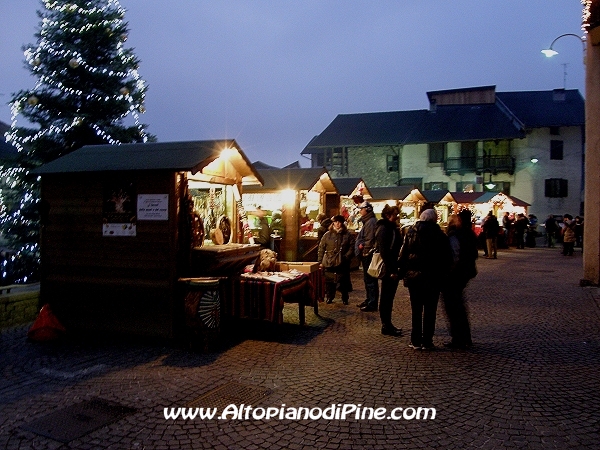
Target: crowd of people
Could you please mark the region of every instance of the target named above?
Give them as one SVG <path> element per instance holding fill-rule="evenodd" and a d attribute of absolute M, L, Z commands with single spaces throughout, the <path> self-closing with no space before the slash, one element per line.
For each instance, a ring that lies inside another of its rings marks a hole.
<path fill-rule="evenodd" d="M 492 223 L 496 220 L 491 210 L 488 215 L 482 222 L 482 233 L 503 238 L 503 246 L 507 248 L 514 245 L 518 250 L 527 247 L 535 247 L 537 238 L 543 235 L 546 247 L 554 248 L 557 242 L 562 243 L 564 255 L 573 255 L 575 247 L 583 248 L 583 218 L 579 216 L 574 217 L 569 214 L 557 217 L 551 214 L 542 223 L 544 234 L 540 230 L 537 217 L 532 213 L 527 216 L 523 213 L 519 213 L 514 216 L 505 211 L 502 221 L 502 229 L 500 233 L 497 226 L 487 227 L 488 220 L 491 216 Z M 488 257 L 489 247 L 484 249 L 484 256 Z"/>
<path fill-rule="evenodd" d="M 398 225 L 399 207 L 386 205 L 383 209 L 379 221 L 375 216 L 372 205 L 365 201 L 359 205 L 362 226 L 353 240 L 345 225 L 343 215 L 333 216 L 327 230 L 323 233 L 318 246 L 318 261 L 324 267 L 326 290 L 326 303 L 332 303 L 337 292 L 341 293 L 342 303 L 348 304 L 349 292 L 353 291 L 350 279 L 350 262 L 353 257 L 358 257 L 362 265 L 366 298 L 359 306 L 362 313 L 379 312 L 382 334 L 389 336 L 402 336 L 403 332 L 392 323 L 393 304 L 400 281 L 408 289 L 412 313 L 411 318 L 412 327 L 409 346 L 414 349 L 427 350 L 434 348 L 433 338 L 435 329 L 438 304 L 441 295 L 445 308 L 452 340 L 444 345 L 453 348 L 469 348 L 472 344 L 468 313 L 463 293 L 468 281 L 476 275 L 477 243 L 469 210 L 464 210 L 458 215 L 451 216 L 447 232 L 442 231 L 437 222 L 437 212 L 433 209 L 424 209 L 415 225 L 408 227 L 403 234 Z M 368 270 L 375 253 L 380 253 L 384 268 L 378 277 L 372 276 Z"/>
<path fill-rule="evenodd" d="M 322 216 L 319 234 L 318 261 L 324 267 L 326 288 L 326 303 L 332 303 L 337 292 L 341 293 L 342 302 L 347 305 L 352 287 L 350 277 L 351 259 L 357 257 L 361 261 L 366 298 L 359 305 L 361 312 L 379 312 L 382 335 L 402 336 L 403 332 L 392 323 L 393 302 L 401 280 L 408 290 L 411 309 L 410 349 L 425 350 L 436 348 L 433 342 L 439 298 L 443 301 L 451 340 L 443 345 L 455 349 L 466 349 L 473 346 L 468 310 L 464 295 L 468 282 L 477 275 L 476 261 L 479 255 L 479 249 L 482 245 L 486 259 L 496 259 L 500 239 L 505 246 L 514 245 L 519 249 L 535 245 L 535 238 L 539 236 L 537 216 L 519 213 L 515 216 L 505 213 L 500 222 L 491 210 L 482 221 L 480 237 L 475 234 L 472 213 L 467 208 L 449 216 L 447 229 L 443 231 L 437 222 L 437 212 L 433 209 L 426 209 L 421 212 L 419 219 L 414 225 L 400 229 L 398 225 L 399 207 L 386 205 L 381 212 L 381 219 L 376 219 L 371 203 L 364 201 L 358 205 L 361 226 L 356 236 L 349 232 L 343 216 L 337 215 L 329 219 Z M 557 240 L 562 242 L 564 255 L 573 255 L 574 247 L 583 245 L 583 218 L 564 214 L 559 222 L 552 214 L 543 223 L 547 247 L 554 247 Z M 383 262 L 384 270 L 376 277 L 369 269 L 375 253 Z"/>

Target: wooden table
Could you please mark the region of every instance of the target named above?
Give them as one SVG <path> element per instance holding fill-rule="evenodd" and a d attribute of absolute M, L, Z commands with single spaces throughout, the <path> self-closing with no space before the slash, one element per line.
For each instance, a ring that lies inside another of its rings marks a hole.
<path fill-rule="evenodd" d="M 308 274 L 294 271 L 289 272 L 261 272 L 254 274 L 243 274 L 233 278 L 225 288 L 223 303 L 223 312 L 231 317 L 264 320 L 279 324 L 283 323 L 283 308 L 285 303 L 297 303 L 299 307 L 299 318 L 301 326 L 305 324 L 305 306 L 313 306 L 318 313 L 318 300 Z"/>

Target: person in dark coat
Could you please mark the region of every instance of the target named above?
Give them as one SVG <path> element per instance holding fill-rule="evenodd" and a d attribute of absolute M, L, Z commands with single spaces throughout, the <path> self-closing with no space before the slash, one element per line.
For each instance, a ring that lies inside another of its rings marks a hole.
<path fill-rule="evenodd" d="M 437 307 L 442 286 L 447 279 L 453 259 L 449 239 L 437 223 L 437 214 L 434 209 L 427 209 L 421 213 L 420 219 L 407 232 L 400 252 L 399 265 L 404 284 L 409 290 L 412 313 L 412 326 L 410 347 L 414 349 L 434 349 L 433 338 L 435 328 Z"/>
<path fill-rule="evenodd" d="M 442 296 L 448 321 L 452 341 L 443 345 L 452 348 L 464 349 L 472 346 L 472 342 L 468 311 L 464 296 L 464 291 L 470 279 L 477 275 L 476 261 L 478 257 L 477 238 L 472 228 L 471 215 L 469 209 L 463 209 L 459 214 L 450 216 L 447 232 L 452 250 L 453 256 L 453 264 L 448 279 L 442 290 Z"/>
<path fill-rule="evenodd" d="M 497 259 L 497 239 L 499 232 L 500 228 L 499 223 L 496 217 L 493 213 L 493 211 L 489 211 L 482 225 L 482 230 L 485 234 L 486 244 L 487 250 L 486 254 L 486 258 L 491 259 Z"/>
<path fill-rule="evenodd" d="M 326 299 L 326 303 L 332 303 L 335 297 L 336 290 L 341 291 L 343 304 L 347 305 L 352 287 L 350 276 L 350 262 L 354 253 L 354 244 L 353 239 L 346 226 L 344 216 L 337 215 L 332 218 L 332 223 L 329 229 L 323 236 L 319 244 L 318 251 L 318 262 L 325 268 Z"/>
<path fill-rule="evenodd" d="M 366 294 L 366 299 L 358 305 L 363 312 L 370 312 L 378 310 L 379 296 L 379 288 L 378 279 L 369 275 L 367 271 L 372 259 L 372 253 L 376 242 L 375 231 L 377 220 L 373 211 L 373 206 L 367 200 L 358 206 L 361 218 L 358 220 L 363 224 L 357 235 L 355 243 L 355 255 L 360 258 L 363 269 L 363 277 Z"/>
<path fill-rule="evenodd" d="M 393 303 L 399 282 L 398 265 L 399 252 L 402 244 L 402 239 L 397 221 L 399 214 L 399 207 L 386 205 L 382 211 L 382 218 L 376 223 L 376 235 L 377 247 L 383 260 L 385 268 L 381 283 L 380 304 L 379 309 L 382 326 L 381 331 L 382 335 L 397 336 L 402 336 L 402 330 L 395 327 L 392 323 L 392 315 Z"/>
<path fill-rule="evenodd" d="M 525 243 L 524 236 L 527 229 L 529 225 L 529 222 L 527 218 L 523 213 L 519 213 L 516 221 L 514 226 L 515 230 L 515 235 L 516 239 L 517 249 L 525 249 Z"/>
<path fill-rule="evenodd" d="M 559 229 L 559 227 L 554 216 L 550 213 L 544 223 L 546 237 L 546 241 L 547 247 L 554 247 L 555 245 L 556 235 Z"/>

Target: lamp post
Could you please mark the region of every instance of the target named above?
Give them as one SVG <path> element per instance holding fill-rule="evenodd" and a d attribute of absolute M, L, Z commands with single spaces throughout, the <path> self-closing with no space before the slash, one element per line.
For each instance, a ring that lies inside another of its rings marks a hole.
<path fill-rule="evenodd" d="M 541 50 L 541 51 L 545 56 L 549 58 L 558 54 L 558 52 L 557 51 L 553 49 L 554 44 L 560 39 L 566 36 L 573 36 L 577 38 L 581 41 L 583 49 L 584 61 L 584 65 L 585 63 L 585 53 L 586 49 L 585 44 L 585 38 L 573 33 L 566 33 L 559 36 L 553 40 L 549 48 Z"/>
<path fill-rule="evenodd" d="M 584 67 L 586 64 L 586 38 L 573 33 L 566 33 L 559 36 L 553 40 L 549 48 L 541 50 L 541 51 L 548 59 L 560 53 L 553 48 L 554 44 L 560 39 L 567 36 L 571 36 L 575 37 L 580 40 L 582 44 L 583 54 L 583 59 Z M 564 87 L 566 90 L 566 83 L 567 73 L 566 68 L 567 64 L 563 64 L 564 72 Z"/>

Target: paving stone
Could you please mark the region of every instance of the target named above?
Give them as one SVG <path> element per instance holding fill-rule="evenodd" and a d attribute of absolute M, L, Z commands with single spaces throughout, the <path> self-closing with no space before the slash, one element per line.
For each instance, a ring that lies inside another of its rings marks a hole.
<path fill-rule="evenodd" d="M 284 324 L 241 323 L 227 330 L 215 352 L 195 353 L 171 343 L 148 344 L 123 341 L 67 341 L 34 345 L 24 339 L 29 325 L 3 330 L 0 341 L 0 449 L 56 449 L 64 445 L 22 429 L 22 425 L 66 406 L 96 398 L 135 408 L 137 412 L 69 443 L 69 448 L 128 448 L 132 449 L 227 448 L 261 449 L 267 443 L 272 448 L 304 449 L 457 448 L 597 448 L 600 419 L 589 406 L 600 404 L 600 386 L 597 381 L 600 364 L 600 289 L 578 287 L 582 272 L 581 252 L 572 258 L 562 257 L 559 249 L 537 248 L 501 251 L 497 260 L 478 260 L 479 275 L 469 283 L 467 290 L 475 347 L 468 351 L 449 351 L 441 345 L 448 340 L 443 308 L 440 301 L 435 340 L 438 349 L 427 353 L 408 349 L 411 315 L 407 290 L 400 286 L 395 300 L 393 322 L 405 331 L 402 338 L 381 336 L 378 313 L 363 313 L 355 306 L 365 298 L 361 272 L 351 274 L 354 287 L 348 307 L 339 302 L 319 305 L 319 317 L 307 308 L 305 327 L 299 326 L 297 308 L 284 307 Z M 293 420 L 164 420 L 163 408 L 180 407 L 230 382 L 270 389 L 271 394 L 262 400 L 260 406 L 326 408 L 334 404 L 361 404 L 364 408 L 435 407 L 438 416 L 432 420 L 319 419 Z"/>

